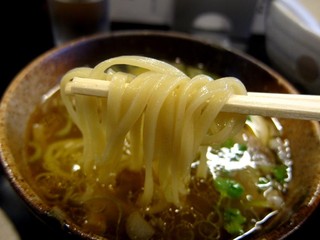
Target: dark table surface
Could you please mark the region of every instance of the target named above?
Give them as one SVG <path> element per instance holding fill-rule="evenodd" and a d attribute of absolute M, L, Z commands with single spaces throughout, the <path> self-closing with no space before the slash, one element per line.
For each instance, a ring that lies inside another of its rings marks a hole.
<path fill-rule="evenodd" d="M 17 2 L 11 1 L 7 1 L 6 6 L 2 8 L 7 10 L 9 13 L 5 18 L 2 14 L 0 21 L 2 32 L 0 51 L 2 55 L 0 58 L 1 64 L 0 76 L 1 84 L 0 94 L 2 95 L 9 83 L 19 71 L 35 58 L 46 51 L 54 47 L 51 32 L 50 24 L 47 13 L 47 7 L 44 0 L 34 0 L 30 1 L 21 1 L 17 7 Z M 5 212 L 14 225 L 19 235 L 22 240 L 31 239 L 65 239 L 65 236 L 63 236 L 46 225 L 30 212 L 28 208 L 12 188 L 1 168 L 0 173 L 0 206 Z M 308 235 L 314 238 L 319 235 L 317 227 L 320 216 L 320 208 L 318 207 L 308 220 L 290 236 L 286 240 L 302 239 Z M 247 46 L 245 51 L 249 54 L 267 64 L 271 66 L 264 48 L 265 40 L 263 36 L 252 36 L 246 43 Z M 120 26 L 125 29 L 125 24 Z"/>

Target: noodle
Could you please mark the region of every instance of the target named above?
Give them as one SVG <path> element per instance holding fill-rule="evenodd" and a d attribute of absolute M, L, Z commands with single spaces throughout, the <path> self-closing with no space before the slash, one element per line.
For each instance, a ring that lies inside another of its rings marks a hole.
<path fill-rule="evenodd" d="M 215 145 L 223 142 L 242 128 L 245 121 L 245 116 L 236 114 L 224 114 L 219 112 L 227 100 L 232 94 L 246 94 L 245 88 L 239 80 L 230 77 L 214 80 L 206 75 L 198 75 L 191 79 L 178 69 L 168 64 L 158 60 L 139 56 L 123 56 L 106 60 L 93 68 L 80 68 L 71 70 L 61 80 L 61 95 L 70 115 L 81 131 L 83 136 L 84 153 L 80 165 L 87 176 L 95 175 L 104 183 L 109 184 L 113 182 L 116 175 L 125 167 L 129 166 L 133 169 L 145 169 L 145 177 L 144 190 L 140 200 L 141 205 L 147 205 L 151 203 L 156 187 L 164 194 L 165 200 L 178 206 L 181 205 L 181 200 L 188 192 L 187 188 L 190 177 L 190 168 L 200 145 Z M 100 97 L 67 95 L 64 86 L 75 77 L 83 77 L 110 81 L 110 87 L 107 100 Z M 147 71 L 135 76 L 125 72 L 107 71 L 116 65 L 128 65 L 143 68 Z M 122 158 L 122 154 L 126 137 L 130 143 L 130 149 L 132 160 Z M 156 180 L 158 186 L 154 186 Z"/>
<path fill-rule="evenodd" d="M 214 79 L 204 71 L 180 64 L 172 65 L 155 59 L 139 56 L 120 56 L 103 61 L 93 67 L 81 67 L 72 69 L 63 75 L 59 88 L 50 89 L 44 100 L 35 110 L 30 119 L 26 134 L 25 159 L 31 184 L 36 192 L 52 207 L 53 215 L 71 221 L 85 232 L 112 239 L 137 239 L 148 240 L 171 239 L 229 239 L 247 235 L 259 229 L 261 221 L 265 222 L 285 206 L 285 195 L 292 177 L 292 164 L 289 141 L 282 136 L 280 121 L 259 116 L 248 116 L 220 111 L 232 94 L 247 94 L 244 86 L 237 78 L 227 77 Z M 108 81 L 107 97 L 87 96 L 68 92 L 68 84 L 76 77 Z"/>

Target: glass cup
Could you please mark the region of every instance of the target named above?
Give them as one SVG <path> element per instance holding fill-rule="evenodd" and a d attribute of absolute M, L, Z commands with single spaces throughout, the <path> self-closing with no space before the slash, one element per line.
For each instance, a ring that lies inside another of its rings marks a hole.
<path fill-rule="evenodd" d="M 51 23 L 54 40 L 55 45 L 60 45 L 70 40 L 84 36 L 102 32 L 106 32 L 110 29 L 108 0 L 47 0 L 51 21 Z"/>

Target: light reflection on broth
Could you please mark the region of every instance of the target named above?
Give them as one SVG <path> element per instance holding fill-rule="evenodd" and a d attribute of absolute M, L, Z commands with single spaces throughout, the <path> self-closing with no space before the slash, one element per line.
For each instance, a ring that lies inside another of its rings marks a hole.
<path fill-rule="evenodd" d="M 191 177 L 183 206 L 178 207 L 173 204 L 160 201 L 157 202 L 157 196 L 160 192 L 156 193 L 152 208 L 139 206 L 136 203 L 144 187 L 144 170 L 135 171 L 128 169 L 124 169 L 116 175 L 114 184 L 105 184 L 98 178 L 88 180 L 84 175 L 78 161 L 82 153 L 83 145 L 81 133 L 77 127 L 71 120 L 58 92 L 52 94 L 48 94 L 43 104 L 36 109 L 30 120 L 27 133 L 26 160 L 29 167 L 29 181 L 39 195 L 58 212 L 63 212 L 83 230 L 112 239 L 134 239 L 135 228 L 143 229 L 141 237 L 145 239 L 227 239 L 240 237 L 249 233 L 271 217 L 283 206 L 288 184 L 291 180 L 291 171 L 290 146 L 288 141 L 282 137 L 281 125 L 277 120 L 256 116 L 249 116 L 243 129 L 235 136 L 229 139 L 219 146 L 201 146 L 198 153 L 191 166 Z M 131 155 L 129 148 L 124 147 L 122 155 Z M 189 74 L 197 74 L 203 70 L 193 69 L 189 70 Z M 58 161 L 54 162 L 46 160 L 53 154 Z M 202 166 L 201 158 L 206 158 L 206 166 Z M 63 148 L 64 152 L 55 150 Z M 126 141 L 128 147 L 131 142 Z M 205 178 L 198 177 L 204 174 Z"/>

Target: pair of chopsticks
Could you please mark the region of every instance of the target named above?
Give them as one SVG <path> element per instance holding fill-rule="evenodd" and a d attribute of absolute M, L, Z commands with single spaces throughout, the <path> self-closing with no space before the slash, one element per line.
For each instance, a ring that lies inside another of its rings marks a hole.
<path fill-rule="evenodd" d="M 320 96 L 313 95 L 291 94 L 268 93 L 248 92 L 248 95 L 232 95 L 222 109 L 223 112 L 232 112 L 249 115 L 257 115 L 269 117 L 285 118 L 309 120 L 315 120 L 320 121 Z M 66 92 L 69 94 L 77 94 L 94 96 L 107 97 L 108 93 L 109 82 L 107 81 L 76 77 L 66 85 Z"/>

